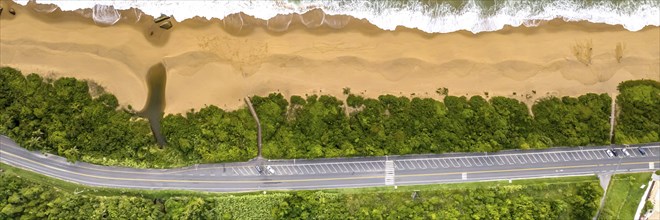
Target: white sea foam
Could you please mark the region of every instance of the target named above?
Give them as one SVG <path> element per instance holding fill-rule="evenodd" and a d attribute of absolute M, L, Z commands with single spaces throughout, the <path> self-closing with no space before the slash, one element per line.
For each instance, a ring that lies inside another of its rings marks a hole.
<path fill-rule="evenodd" d="M 431 9 L 417 1 L 401 6 L 392 6 L 388 1 L 333 0 L 319 1 L 303 0 L 294 2 L 282 1 L 238 1 L 202 0 L 190 1 L 180 0 L 37 0 L 38 3 L 49 3 L 58 5 L 62 10 L 68 11 L 87 8 L 93 8 L 97 5 L 113 6 L 117 10 L 137 8 L 152 16 L 163 14 L 171 15 L 178 20 L 184 20 L 197 16 L 205 18 L 223 18 L 229 15 L 241 12 L 262 19 L 267 20 L 279 14 L 304 13 L 313 9 L 322 9 L 327 15 L 348 15 L 360 19 L 365 19 L 384 30 L 393 30 L 398 26 L 416 28 L 429 33 L 443 33 L 466 30 L 474 33 L 499 30 L 506 25 L 517 26 L 536 26 L 540 21 L 561 18 L 567 21 L 585 21 L 615 25 L 621 25 L 628 30 L 637 31 L 646 26 L 660 26 L 660 2 L 654 0 L 640 1 L 631 1 L 617 5 L 605 1 L 586 6 L 580 0 L 562 0 L 547 2 L 533 1 L 527 2 L 515 0 L 499 2 L 498 9 L 491 12 L 484 11 L 475 0 L 469 0 L 460 11 L 453 10 L 449 5 L 440 5 Z M 104 7 L 103 13 L 97 13 L 99 21 L 105 22 L 117 19 L 112 11 Z M 17 3 L 25 5 L 28 0 L 18 0 Z M 325 21 L 326 26 L 338 21 Z M 335 24 L 335 28 L 344 26 Z"/>
<path fill-rule="evenodd" d="M 116 23 L 120 19 L 120 15 L 118 11 L 111 5 L 95 5 L 92 9 L 92 17 L 94 21 L 98 24 L 107 25 L 112 25 Z"/>

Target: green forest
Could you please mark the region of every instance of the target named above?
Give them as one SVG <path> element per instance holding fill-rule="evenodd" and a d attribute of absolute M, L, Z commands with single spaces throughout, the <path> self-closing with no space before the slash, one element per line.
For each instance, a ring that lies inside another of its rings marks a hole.
<path fill-rule="evenodd" d="M 615 135 L 615 139 L 617 143 L 625 144 L 655 142 L 660 141 L 660 82 L 651 80 L 638 80 L 636 81 L 627 81 L 619 84 L 618 89 L 620 93 L 617 97 L 618 113 L 616 125 L 617 127 Z"/>
<path fill-rule="evenodd" d="M 532 149 L 556 146 L 579 146 L 608 144 L 611 97 L 606 94 L 587 94 L 577 97 L 548 97 L 540 99 L 529 109 L 527 105 L 515 99 L 503 97 L 484 98 L 480 96 L 467 97 L 446 95 L 446 90 L 441 96 L 442 101 L 429 98 L 410 98 L 402 96 L 384 95 L 374 99 L 348 93 L 345 98 L 322 95 L 294 96 L 288 98 L 276 93 L 264 97 L 256 96 L 251 98 L 261 121 L 264 137 L 264 158 L 304 158 L 370 156 L 454 152 L 489 152 L 507 149 Z M 15 69 L 5 67 L 0 70 L 0 133 L 8 136 L 27 149 L 45 151 L 64 156 L 72 161 L 80 160 L 98 164 L 140 167 L 175 167 L 193 164 L 247 160 L 256 156 L 256 125 L 246 107 L 229 112 L 212 105 L 182 114 L 168 114 L 161 120 L 162 132 L 168 144 L 161 147 L 156 144 L 146 119 L 138 117 L 134 110 L 121 107 L 116 97 L 101 90 L 96 84 L 72 78 L 47 79 L 35 74 L 24 75 Z M 618 87 L 622 94 L 617 98 L 619 109 L 616 134 L 617 143 L 659 142 L 660 110 L 660 86 L 657 81 L 642 80 L 625 82 Z"/>
<path fill-rule="evenodd" d="M 595 215 L 602 192 L 595 177 L 577 177 L 516 181 L 511 184 L 503 182 L 493 182 L 402 187 L 398 190 L 382 188 L 352 189 L 317 191 L 289 191 L 260 193 L 227 194 L 205 193 L 191 193 L 163 194 L 159 191 L 132 191 L 128 193 L 121 189 L 90 188 L 61 181 L 9 167 L 0 176 L 0 219 L 113 219 L 335 219 L 589 219 Z M 412 193 L 418 189 L 417 195 L 413 200 Z"/>

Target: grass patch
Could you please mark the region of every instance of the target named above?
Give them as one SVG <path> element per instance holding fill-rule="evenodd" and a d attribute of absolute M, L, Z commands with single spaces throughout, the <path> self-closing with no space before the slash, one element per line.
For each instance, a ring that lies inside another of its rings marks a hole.
<path fill-rule="evenodd" d="M 646 172 L 644 173 L 618 174 L 613 176 L 609 184 L 604 207 L 598 219 L 632 219 L 634 216 L 641 198 L 646 188 L 639 188 L 643 185 L 647 185 L 651 177 L 651 173 Z"/>
<path fill-rule="evenodd" d="M 402 192 L 400 191 L 410 192 L 418 190 L 421 191 L 449 190 L 464 189 L 489 188 L 508 186 L 522 186 L 543 185 L 558 184 L 581 183 L 598 183 L 599 181 L 597 177 L 593 175 L 588 176 L 579 176 L 555 178 L 548 178 L 526 179 L 512 180 L 512 184 L 507 181 L 487 181 L 479 182 L 457 183 L 437 184 L 415 185 L 406 185 L 400 186 L 396 189 L 390 186 L 377 187 L 359 188 L 330 189 L 320 190 L 325 192 L 346 193 L 365 193 L 388 192 Z"/>

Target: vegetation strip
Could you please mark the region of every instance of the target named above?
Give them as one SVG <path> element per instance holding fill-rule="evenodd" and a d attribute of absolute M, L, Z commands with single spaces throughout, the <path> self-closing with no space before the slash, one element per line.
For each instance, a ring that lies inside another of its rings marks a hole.
<path fill-rule="evenodd" d="M 599 219 L 607 220 L 612 219 L 612 220 L 619 219 L 633 219 L 640 200 L 646 188 L 641 188 L 642 185 L 647 185 L 651 178 L 651 173 L 647 172 L 642 173 L 620 174 L 613 175 L 609 185 L 604 207 L 600 214 Z"/>
<path fill-rule="evenodd" d="M 537 101 L 530 109 L 518 100 L 502 97 L 451 97 L 445 89 L 437 94 L 444 102 L 429 98 L 413 98 L 384 95 L 376 99 L 365 99 L 346 90 L 346 103 L 338 98 L 329 96 L 292 96 L 288 101 L 280 94 L 251 98 L 263 126 L 263 155 L 267 158 L 305 158 L 371 156 L 456 152 L 477 152 L 562 146 L 599 145 L 608 143 L 609 121 L 611 98 L 606 94 L 588 94 L 578 97 L 547 97 Z M 29 150 L 39 150 L 90 163 L 136 167 L 179 167 L 193 164 L 244 161 L 256 157 L 256 133 L 248 109 L 225 111 L 215 106 L 210 106 L 184 114 L 168 115 L 162 119 L 162 132 L 169 144 L 161 148 L 155 143 L 147 121 L 137 116 L 134 110 L 120 108 L 118 100 L 94 83 L 77 80 L 73 78 L 45 79 L 35 74 L 25 76 L 16 69 L 0 68 L 0 134 L 5 134 Z M 660 116 L 655 110 L 660 108 L 660 83 L 652 80 L 639 80 L 621 83 L 617 102 L 620 108 L 615 137 L 617 143 L 659 142 Z"/>

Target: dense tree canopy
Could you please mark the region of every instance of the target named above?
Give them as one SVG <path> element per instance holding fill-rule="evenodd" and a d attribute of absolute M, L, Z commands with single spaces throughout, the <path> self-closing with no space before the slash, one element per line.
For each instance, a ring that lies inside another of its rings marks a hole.
<path fill-rule="evenodd" d="M 151 133 L 146 121 L 137 118 L 130 112 L 123 110 L 118 110 L 118 101 L 113 95 L 106 93 L 99 94 L 96 98 L 90 95 L 87 83 L 73 78 L 62 78 L 55 80 L 45 79 L 35 74 L 24 76 L 18 71 L 8 68 L 2 68 L 0 75 L 0 133 L 8 136 L 17 141 L 21 146 L 31 150 L 40 150 L 62 155 L 71 160 L 76 160 L 83 157 L 96 158 L 133 158 L 137 160 L 151 160 L 146 156 L 153 153 L 149 150 L 155 147 Z"/>
<path fill-rule="evenodd" d="M 627 81 L 622 83 L 617 87 L 620 93 L 617 97 L 618 113 L 616 128 L 615 139 L 617 143 L 623 143 L 628 144 L 635 143 L 660 142 L 660 82 L 651 80 L 638 80 L 636 81 Z"/>
<path fill-rule="evenodd" d="M 479 96 L 467 97 L 445 96 L 442 101 L 429 98 L 413 98 L 382 95 L 375 99 L 358 96 L 347 91 L 345 100 L 325 95 L 293 96 L 288 99 L 280 94 L 273 94 L 263 97 L 256 96 L 251 98 L 262 123 L 264 142 L 263 155 L 268 158 L 313 158 L 456 152 L 476 152 L 568 146 L 608 144 L 611 97 L 605 94 L 587 94 L 577 97 L 547 97 L 539 100 L 529 109 L 527 105 L 515 99 L 503 97 L 484 98 Z M 102 164 L 147 167 L 168 167 L 204 163 L 248 160 L 256 156 L 256 126 L 247 108 L 230 111 L 211 106 L 181 114 L 166 115 L 162 120 L 162 131 L 169 145 L 158 147 L 155 143 L 147 122 L 132 111 L 121 108 L 113 95 L 103 92 L 91 96 L 89 83 L 71 78 L 45 79 L 35 74 L 25 76 L 12 68 L 2 68 L 0 76 L 0 133 L 10 137 L 27 149 L 51 152 L 68 158 Z M 616 135 L 619 143 L 658 141 L 660 99 L 658 81 L 647 81 L 622 82 L 618 99 L 620 108 Z"/>

